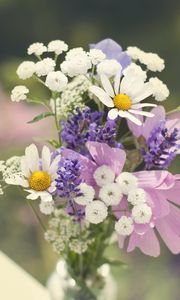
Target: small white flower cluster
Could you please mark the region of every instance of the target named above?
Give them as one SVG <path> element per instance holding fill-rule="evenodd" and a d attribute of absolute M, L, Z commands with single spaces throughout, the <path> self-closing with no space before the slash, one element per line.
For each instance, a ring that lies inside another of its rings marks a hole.
<path fill-rule="evenodd" d="M 16 181 L 23 177 L 23 175 L 21 169 L 21 157 L 17 156 L 13 156 L 3 163 L 0 164 L 0 172 L 2 172 L 3 180 L 7 184 L 16 184 Z"/>
<path fill-rule="evenodd" d="M 120 64 L 117 60 L 113 59 L 106 59 L 104 60 L 98 64 L 97 68 L 97 72 L 99 76 L 103 74 L 107 76 L 109 78 L 110 78 L 116 75 L 122 68 Z"/>
<path fill-rule="evenodd" d="M 61 118 L 67 118 L 70 113 L 74 112 L 78 106 L 81 110 L 85 108 L 85 103 L 84 99 L 87 92 L 91 84 L 89 80 L 83 75 L 80 75 L 76 77 L 69 83 L 68 82 L 66 89 L 62 93 L 60 97 L 56 99 L 56 103 L 57 115 Z M 50 103 L 52 109 L 54 112 L 54 102 L 53 99 Z"/>
<path fill-rule="evenodd" d="M 116 222 L 115 227 L 116 232 L 121 235 L 129 235 L 133 232 L 134 228 L 134 222 L 138 224 L 145 224 L 149 223 L 152 216 L 152 211 L 150 206 L 148 206 L 147 201 L 147 197 L 146 193 L 143 189 L 138 187 L 138 181 L 136 177 L 132 174 L 127 172 L 123 172 L 116 178 L 116 182 L 117 182 L 121 190 L 123 195 L 126 196 L 128 202 L 130 206 L 130 211 L 128 207 L 127 214 L 128 212 L 128 216 L 124 215 Z"/>
<path fill-rule="evenodd" d="M 165 68 L 165 64 L 163 59 L 159 57 L 156 53 L 150 53 L 152 52 L 147 53 L 140 49 L 136 47 L 128 47 L 127 50 L 128 55 L 137 63 L 137 61 L 146 66 L 147 70 L 149 70 L 153 72 L 160 72 Z M 164 101 L 169 95 L 169 91 L 166 85 L 161 80 L 156 77 L 154 78 L 150 78 L 149 82 L 151 87 L 153 90 L 153 97 L 154 95 L 156 101 Z M 130 66 L 130 67 L 126 68 L 124 72 L 127 72 L 129 68 L 131 68 L 132 65 L 136 65 L 133 62 Z M 144 70 L 144 77 L 146 73 Z"/>
<path fill-rule="evenodd" d="M 14 87 L 11 93 L 11 100 L 14 102 L 19 102 L 27 99 L 27 94 L 29 93 L 29 89 L 25 86 L 21 85 L 17 85 L 19 86 Z"/>
<path fill-rule="evenodd" d="M 98 196 L 92 186 L 90 186 L 85 183 L 81 183 L 79 187 L 80 191 L 83 192 L 81 196 L 75 198 L 74 201 L 80 205 L 85 205 L 85 220 L 91 223 L 96 224 L 100 223 L 104 221 L 108 215 L 108 206 L 118 206 L 123 198 L 127 200 L 127 209 L 125 209 L 125 215 L 122 215 L 120 219 L 115 223 L 115 229 L 118 234 L 125 235 L 129 235 L 133 232 L 134 228 L 134 223 L 139 224 L 145 224 L 149 223 L 152 215 L 151 207 L 147 203 L 147 197 L 146 193 L 143 189 L 138 187 L 138 180 L 133 174 L 126 172 L 121 173 L 120 175 L 116 177 L 114 172 L 110 167 L 106 165 L 102 165 L 95 170 L 93 176 L 99 188 Z"/>
<path fill-rule="evenodd" d="M 61 69 L 63 73 L 68 75 L 70 77 L 78 76 L 79 75 L 83 75 L 87 74 L 88 70 L 91 69 L 92 65 L 91 60 L 87 53 L 87 52 L 84 51 L 83 48 L 79 47 L 80 48 L 75 48 L 70 50 L 66 55 L 65 60 L 61 65 Z"/>
<path fill-rule="evenodd" d="M 49 221 L 49 227 L 47 231 L 45 233 L 45 238 L 48 242 L 52 244 L 53 248 L 53 250 L 59 254 L 65 250 L 68 246 L 70 250 L 74 252 L 79 254 L 83 253 L 87 251 L 88 247 L 93 241 L 93 239 L 89 239 L 88 237 L 89 231 L 88 233 L 88 228 L 84 225 L 85 227 L 81 229 L 79 223 L 73 222 L 72 218 L 68 217 L 65 213 L 63 209 L 56 209 L 53 214 L 53 216 Z"/>

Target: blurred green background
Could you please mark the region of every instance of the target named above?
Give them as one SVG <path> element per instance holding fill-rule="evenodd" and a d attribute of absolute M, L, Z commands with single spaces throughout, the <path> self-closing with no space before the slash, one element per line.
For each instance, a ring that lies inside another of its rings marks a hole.
<path fill-rule="evenodd" d="M 71 0 L 67 1 L 63 0 L 0 0 L 0 35 L 1 39 L 0 52 L 0 147 L 1 151 L 0 160 L 16 154 L 22 154 L 24 146 L 32 142 L 33 136 L 40 136 L 50 124 L 48 120 L 42 123 L 40 128 L 33 124 L 31 128 L 25 124 L 31 117 L 37 113 L 38 108 L 28 107 L 23 104 L 9 103 L 9 93 L 13 86 L 19 83 L 15 71 L 20 61 L 26 57 L 26 48 L 33 42 L 48 42 L 55 39 L 63 39 L 72 47 L 82 46 L 88 49 L 88 43 L 95 42 L 110 36 L 124 47 L 131 46 L 137 46 L 147 51 L 156 52 L 166 60 L 166 68 L 159 77 L 167 84 L 171 92 L 171 96 L 165 105 L 168 111 L 179 105 L 180 91 L 180 85 L 179 81 L 180 75 L 180 0 L 140 0 L 136 1 L 106 0 Z M 16 188 L 9 188 L 5 196 L 0 198 L 0 249 L 6 253 L 26 270 L 44 284 L 57 259 L 52 253 L 50 248 L 42 238 L 42 232 L 31 212 L 24 202 L 23 197 Z M 178 256 L 172 256 L 168 250 L 162 244 L 162 255 L 157 259 L 146 257 L 138 252 L 128 255 L 113 248 L 109 254 L 113 256 L 119 255 L 129 263 L 130 268 L 126 270 L 113 270 L 118 280 L 120 289 L 119 300 L 179 300 L 179 279 L 180 271 L 179 264 L 180 260 Z M 37 89 L 37 93 L 43 94 L 39 87 L 34 85 L 34 82 L 29 81 L 29 85 Z M 172 167 L 173 172 L 179 171 L 177 160 Z M 53 134 L 53 125 L 51 130 L 47 131 L 49 135 Z"/>

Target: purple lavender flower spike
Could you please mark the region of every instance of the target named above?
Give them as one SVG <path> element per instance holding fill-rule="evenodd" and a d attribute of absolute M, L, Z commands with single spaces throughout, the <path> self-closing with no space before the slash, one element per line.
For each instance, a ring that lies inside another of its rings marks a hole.
<path fill-rule="evenodd" d="M 123 51 L 121 46 L 113 40 L 109 38 L 107 38 L 95 44 L 90 44 L 89 46 L 90 48 L 94 48 L 102 50 L 106 55 L 107 58 L 110 59 L 116 59 L 121 65 L 124 70 L 131 62 L 131 59 L 125 51 Z"/>
<path fill-rule="evenodd" d="M 66 198 L 68 201 L 67 209 L 67 213 L 72 216 L 74 216 L 74 220 L 80 222 L 84 215 L 84 213 L 83 209 L 76 204 L 73 199 L 77 196 L 81 196 L 82 194 L 78 186 L 82 182 L 82 178 L 80 177 L 83 167 L 81 163 L 81 162 L 76 159 L 65 158 L 61 158 L 61 160 L 58 166 L 58 168 L 56 182 L 57 193 L 60 198 Z"/>
<path fill-rule="evenodd" d="M 122 148 L 122 145 L 116 141 L 116 125 L 117 127 L 116 121 L 107 120 L 105 124 L 101 126 L 102 120 L 103 112 L 91 112 L 90 108 L 87 107 L 81 112 L 79 108 L 76 109 L 76 115 L 70 115 L 67 121 L 62 120 L 61 125 L 62 129 L 61 133 L 61 137 L 62 141 L 66 143 L 67 148 L 75 150 L 84 155 L 89 154 L 84 144 L 89 141 L 93 141 L 105 143 L 113 147 Z"/>

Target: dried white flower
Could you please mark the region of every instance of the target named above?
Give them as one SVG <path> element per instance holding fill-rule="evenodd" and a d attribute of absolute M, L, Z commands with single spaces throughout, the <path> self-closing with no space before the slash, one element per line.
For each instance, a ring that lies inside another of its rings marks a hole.
<path fill-rule="evenodd" d="M 66 52 L 68 50 L 68 46 L 64 41 L 60 40 L 53 40 L 55 41 L 51 41 L 48 45 L 48 52 L 53 52 L 57 55 L 59 55 L 63 52 Z"/>
<path fill-rule="evenodd" d="M 41 213 L 46 214 L 44 215 L 48 215 L 52 214 L 52 211 L 53 213 L 55 207 L 54 202 L 55 201 L 50 200 L 52 201 L 46 200 L 48 201 L 43 200 L 43 202 L 42 200 L 39 206 Z"/>
<path fill-rule="evenodd" d="M 60 71 L 55 71 L 48 73 L 48 74 L 46 78 L 46 82 L 45 83 L 48 88 L 53 91 L 62 92 L 66 88 L 68 81 L 67 77 Z"/>
<path fill-rule="evenodd" d="M 42 43 L 36 42 L 38 43 L 34 43 L 29 46 L 27 50 L 28 55 L 35 54 L 36 56 L 40 56 L 45 52 L 47 51 L 47 47 Z"/>
<path fill-rule="evenodd" d="M 25 86 L 21 85 L 14 87 L 12 91 L 11 92 L 11 99 L 14 103 L 15 100 L 15 102 L 19 102 L 23 100 L 26 100 L 27 98 L 27 94 L 29 93 L 29 89 Z"/>
<path fill-rule="evenodd" d="M 125 76 L 129 76 L 130 79 L 130 75 L 131 76 L 135 78 L 136 77 L 141 78 L 144 82 L 147 78 L 147 73 L 144 71 L 143 71 L 141 67 L 134 63 L 131 63 L 128 67 L 124 69 L 123 73 Z"/>
<path fill-rule="evenodd" d="M 35 71 L 36 73 L 39 77 L 41 76 L 45 76 L 50 72 L 54 71 L 55 65 L 56 65 L 54 60 L 50 58 L 46 58 L 36 63 L 35 67 Z"/>
<path fill-rule="evenodd" d="M 130 190 L 128 194 L 128 199 L 127 197 L 128 202 L 129 202 L 133 205 L 138 205 L 146 202 L 147 198 L 146 200 L 146 193 L 142 188 L 138 188 L 136 189 Z"/>
<path fill-rule="evenodd" d="M 134 228 L 133 222 L 132 218 L 126 216 L 122 216 L 115 224 L 115 229 L 118 234 L 123 235 L 129 235 L 133 232 Z"/>
<path fill-rule="evenodd" d="M 132 217 L 136 223 L 140 224 L 144 224 L 149 223 L 152 215 L 152 211 L 151 207 L 150 207 L 146 204 L 139 204 L 141 205 L 137 205 L 133 207 L 132 212 Z"/>
<path fill-rule="evenodd" d="M 128 172 L 124 172 L 122 173 L 116 178 L 116 182 L 118 183 L 123 194 L 128 195 L 128 194 L 130 191 L 136 189 L 138 185 L 138 181 L 136 177 L 132 174 Z"/>
<path fill-rule="evenodd" d="M 114 59 L 106 59 L 104 60 L 98 64 L 97 69 L 97 71 L 98 75 L 102 75 L 103 74 L 107 76 L 109 78 L 116 75 L 122 68 L 120 64 Z"/>
<path fill-rule="evenodd" d="M 90 58 L 93 65 L 96 65 L 101 62 L 106 58 L 106 56 L 101 50 L 97 49 L 90 49 L 89 53 L 88 54 Z"/>
<path fill-rule="evenodd" d="M 35 70 L 35 63 L 31 61 L 25 61 L 21 63 L 18 68 L 16 72 L 19 78 L 24 80 L 30 78 L 34 74 Z"/>
<path fill-rule="evenodd" d="M 80 189 L 80 191 L 83 195 L 76 197 L 74 199 L 75 202 L 80 205 L 86 205 L 91 202 L 92 202 L 95 194 L 95 191 L 92 186 L 88 185 L 85 183 L 81 183 L 78 188 Z"/>
<path fill-rule="evenodd" d="M 119 186 L 117 183 L 112 183 L 105 185 L 101 188 L 99 193 L 99 197 L 107 206 L 112 205 L 118 205 L 122 199 L 123 195 Z"/>
<path fill-rule="evenodd" d="M 102 187 L 103 186 L 113 182 L 115 178 L 115 174 L 114 173 L 110 167 L 106 165 L 101 165 L 103 166 L 98 167 L 95 171 L 93 175 L 94 178 L 98 186 Z"/>
<path fill-rule="evenodd" d="M 164 60 L 157 55 L 156 53 L 143 53 L 143 54 L 140 59 L 140 62 L 146 65 L 148 69 L 149 70 L 155 72 L 157 71 L 160 72 L 165 68 Z"/>
<path fill-rule="evenodd" d="M 160 80 L 156 77 L 152 77 L 154 78 L 150 78 L 149 82 L 151 86 L 153 91 L 153 95 L 157 101 L 161 101 L 159 102 L 166 100 L 166 99 L 169 95 L 170 93 L 166 85 L 167 84 L 165 84 Z"/>
<path fill-rule="evenodd" d="M 85 211 L 85 216 L 86 220 L 90 222 L 91 223 L 96 224 L 100 223 L 105 220 L 108 214 L 107 206 L 101 201 L 99 200 L 94 200 L 86 206 Z"/>
<path fill-rule="evenodd" d="M 141 48 L 136 47 L 130 46 L 127 48 L 127 54 L 134 60 L 138 60 L 139 58 L 139 61 L 144 53 L 145 52 L 140 49 Z"/>

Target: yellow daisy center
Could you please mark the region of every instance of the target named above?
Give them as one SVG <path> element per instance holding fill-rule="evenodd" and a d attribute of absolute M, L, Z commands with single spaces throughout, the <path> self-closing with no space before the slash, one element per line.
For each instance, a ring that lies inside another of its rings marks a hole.
<path fill-rule="evenodd" d="M 129 109 L 130 107 L 131 109 L 132 103 L 131 99 L 126 95 L 124 94 L 118 94 L 113 98 L 114 106 L 120 110 L 125 110 L 125 111 Z"/>
<path fill-rule="evenodd" d="M 36 171 L 32 173 L 28 180 L 30 188 L 36 191 L 42 191 L 46 190 L 50 187 L 51 183 L 52 180 L 50 175 L 47 173 L 43 171 Z"/>

